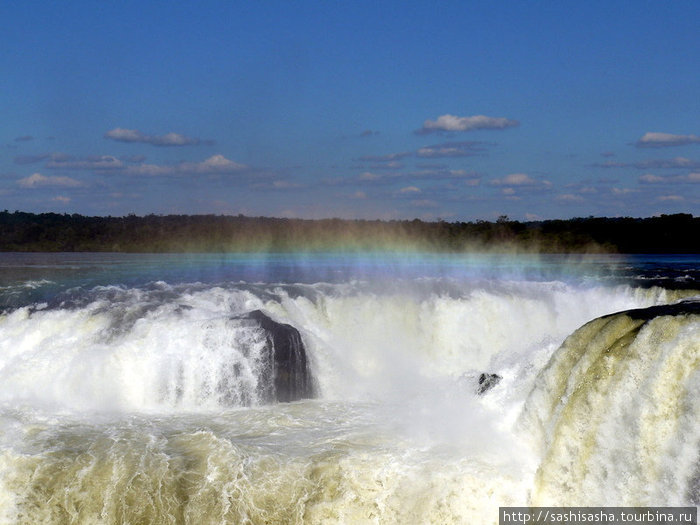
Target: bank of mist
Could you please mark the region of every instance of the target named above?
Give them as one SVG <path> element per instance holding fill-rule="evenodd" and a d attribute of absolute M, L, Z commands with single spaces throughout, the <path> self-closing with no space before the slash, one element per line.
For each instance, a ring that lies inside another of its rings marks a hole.
<path fill-rule="evenodd" d="M 527 222 L 519 222 L 502 215 L 497 221 L 458 222 L 409 220 L 397 221 L 325 219 L 316 220 L 214 215 L 158 215 L 115 217 L 91 217 L 74 214 L 7 212 L 0 212 L 0 251 L 91 252 L 227 252 L 271 251 L 275 252 L 404 250 L 449 252 L 490 251 L 540 253 L 700 253 L 700 218 L 689 214 L 664 215 L 648 218 L 581 218 Z"/>

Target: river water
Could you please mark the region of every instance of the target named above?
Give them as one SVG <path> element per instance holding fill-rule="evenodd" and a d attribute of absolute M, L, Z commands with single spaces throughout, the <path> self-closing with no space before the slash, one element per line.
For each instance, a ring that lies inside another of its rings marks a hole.
<path fill-rule="evenodd" d="M 0 256 L 0 523 L 152 524 L 388 523 L 497 524 L 499 506 L 550 505 L 700 505 L 700 316 L 693 298 L 700 294 L 699 256 L 522 256 L 395 253 L 347 254 L 7 254 Z M 259 327 L 237 320 L 255 309 L 300 331 L 316 396 L 288 403 L 271 403 L 258 395 L 267 340 Z M 627 310 L 680 303 L 675 309 L 644 314 L 617 314 Z M 479 394 L 480 374 L 497 374 L 499 381 Z"/>

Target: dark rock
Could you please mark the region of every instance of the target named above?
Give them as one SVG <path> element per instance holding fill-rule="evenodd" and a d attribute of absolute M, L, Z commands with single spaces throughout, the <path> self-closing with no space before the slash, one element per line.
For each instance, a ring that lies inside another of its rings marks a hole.
<path fill-rule="evenodd" d="M 266 368 L 266 377 L 262 377 L 260 382 L 264 390 L 260 393 L 265 402 L 288 402 L 308 398 L 313 398 L 315 394 L 313 380 L 310 372 L 305 348 L 299 331 L 291 325 L 276 322 L 260 310 L 254 310 L 236 319 L 252 320 L 265 332 L 270 359 L 271 366 Z"/>
<path fill-rule="evenodd" d="M 478 382 L 477 394 L 482 395 L 495 386 L 501 381 L 502 377 L 496 374 L 481 373 L 479 377 Z"/>
<path fill-rule="evenodd" d="M 695 315 L 700 314 L 700 301 L 692 299 L 681 301 L 677 303 L 653 306 L 645 308 L 635 309 L 625 311 L 611 314 L 601 317 L 603 318 L 610 317 L 622 313 L 633 319 L 648 321 L 657 317 L 662 316 Z"/>

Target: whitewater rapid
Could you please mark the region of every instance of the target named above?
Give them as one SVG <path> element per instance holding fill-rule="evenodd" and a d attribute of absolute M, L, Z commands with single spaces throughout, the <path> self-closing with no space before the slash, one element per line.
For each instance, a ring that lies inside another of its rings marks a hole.
<path fill-rule="evenodd" d="M 266 311 L 277 321 L 291 324 L 302 332 L 322 399 L 383 400 L 403 397 L 433 379 L 457 379 L 469 373 L 496 371 L 512 377 L 524 368 L 539 368 L 563 339 L 585 322 L 606 313 L 667 302 L 670 292 L 662 289 L 604 288 L 576 289 L 560 283 L 492 283 L 485 287 L 464 290 L 453 284 L 424 282 L 409 288 L 399 285 L 380 292 L 364 283 L 332 285 L 241 285 L 237 286 L 171 285 L 159 282 L 145 288 L 97 287 L 74 299 L 19 308 L 2 316 L 0 348 L 0 401 L 27 402 L 71 409 L 158 411 L 185 410 L 196 411 L 241 405 L 235 398 L 255 391 L 264 336 L 259 330 L 236 321 L 236 317 L 256 309 Z M 242 371 L 236 378 L 225 376 L 234 365 Z M 225 393 L 215 387 L 224 380 L 229 383 Z"/>
<path fill-rule="evenodd" d="M 646 321 L 606 314 L 678 302 L 694 292 L 548 281 L 488 280 L 471 282 L 429 278 L 393 281 L 295 284 L 205 283 L 102 286 L 72 289 L 48 300 L 10 309 L 0 316 L 0 523 L 495 523 L 499 506 L 538 504 L 607 505 L 697 504 L 699 368 L 699 315 L 662 316 Z M 304 342 L 317 392 L 315 399 L 269 404 L 258 395 L 266 334 L 237 318 L 255 309 L 298 329 Z M 503 379 L 484 395 L 476 394 L 480 373 L 496 373 Z M 614 347 L 611 358 L 598 358 Z"/>

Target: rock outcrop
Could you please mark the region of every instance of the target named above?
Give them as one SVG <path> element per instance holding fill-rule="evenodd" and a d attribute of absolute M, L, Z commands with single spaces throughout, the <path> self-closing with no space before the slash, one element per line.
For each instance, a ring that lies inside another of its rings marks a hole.
<path fill-rule="evenodd" d="M 288 402 L 308 398 L 313 398 L 315 394 L 314 383 L 310 370 L 306 351 L 299 331 L 291 325 L 277 322 L 261 311 L 254 310 L 235 319 L 254 321 L 265 333 L 270 366 L 265 368 L 265 375 L 260 382 L 264 388 L 263 397 L 266 402 Z"/>

